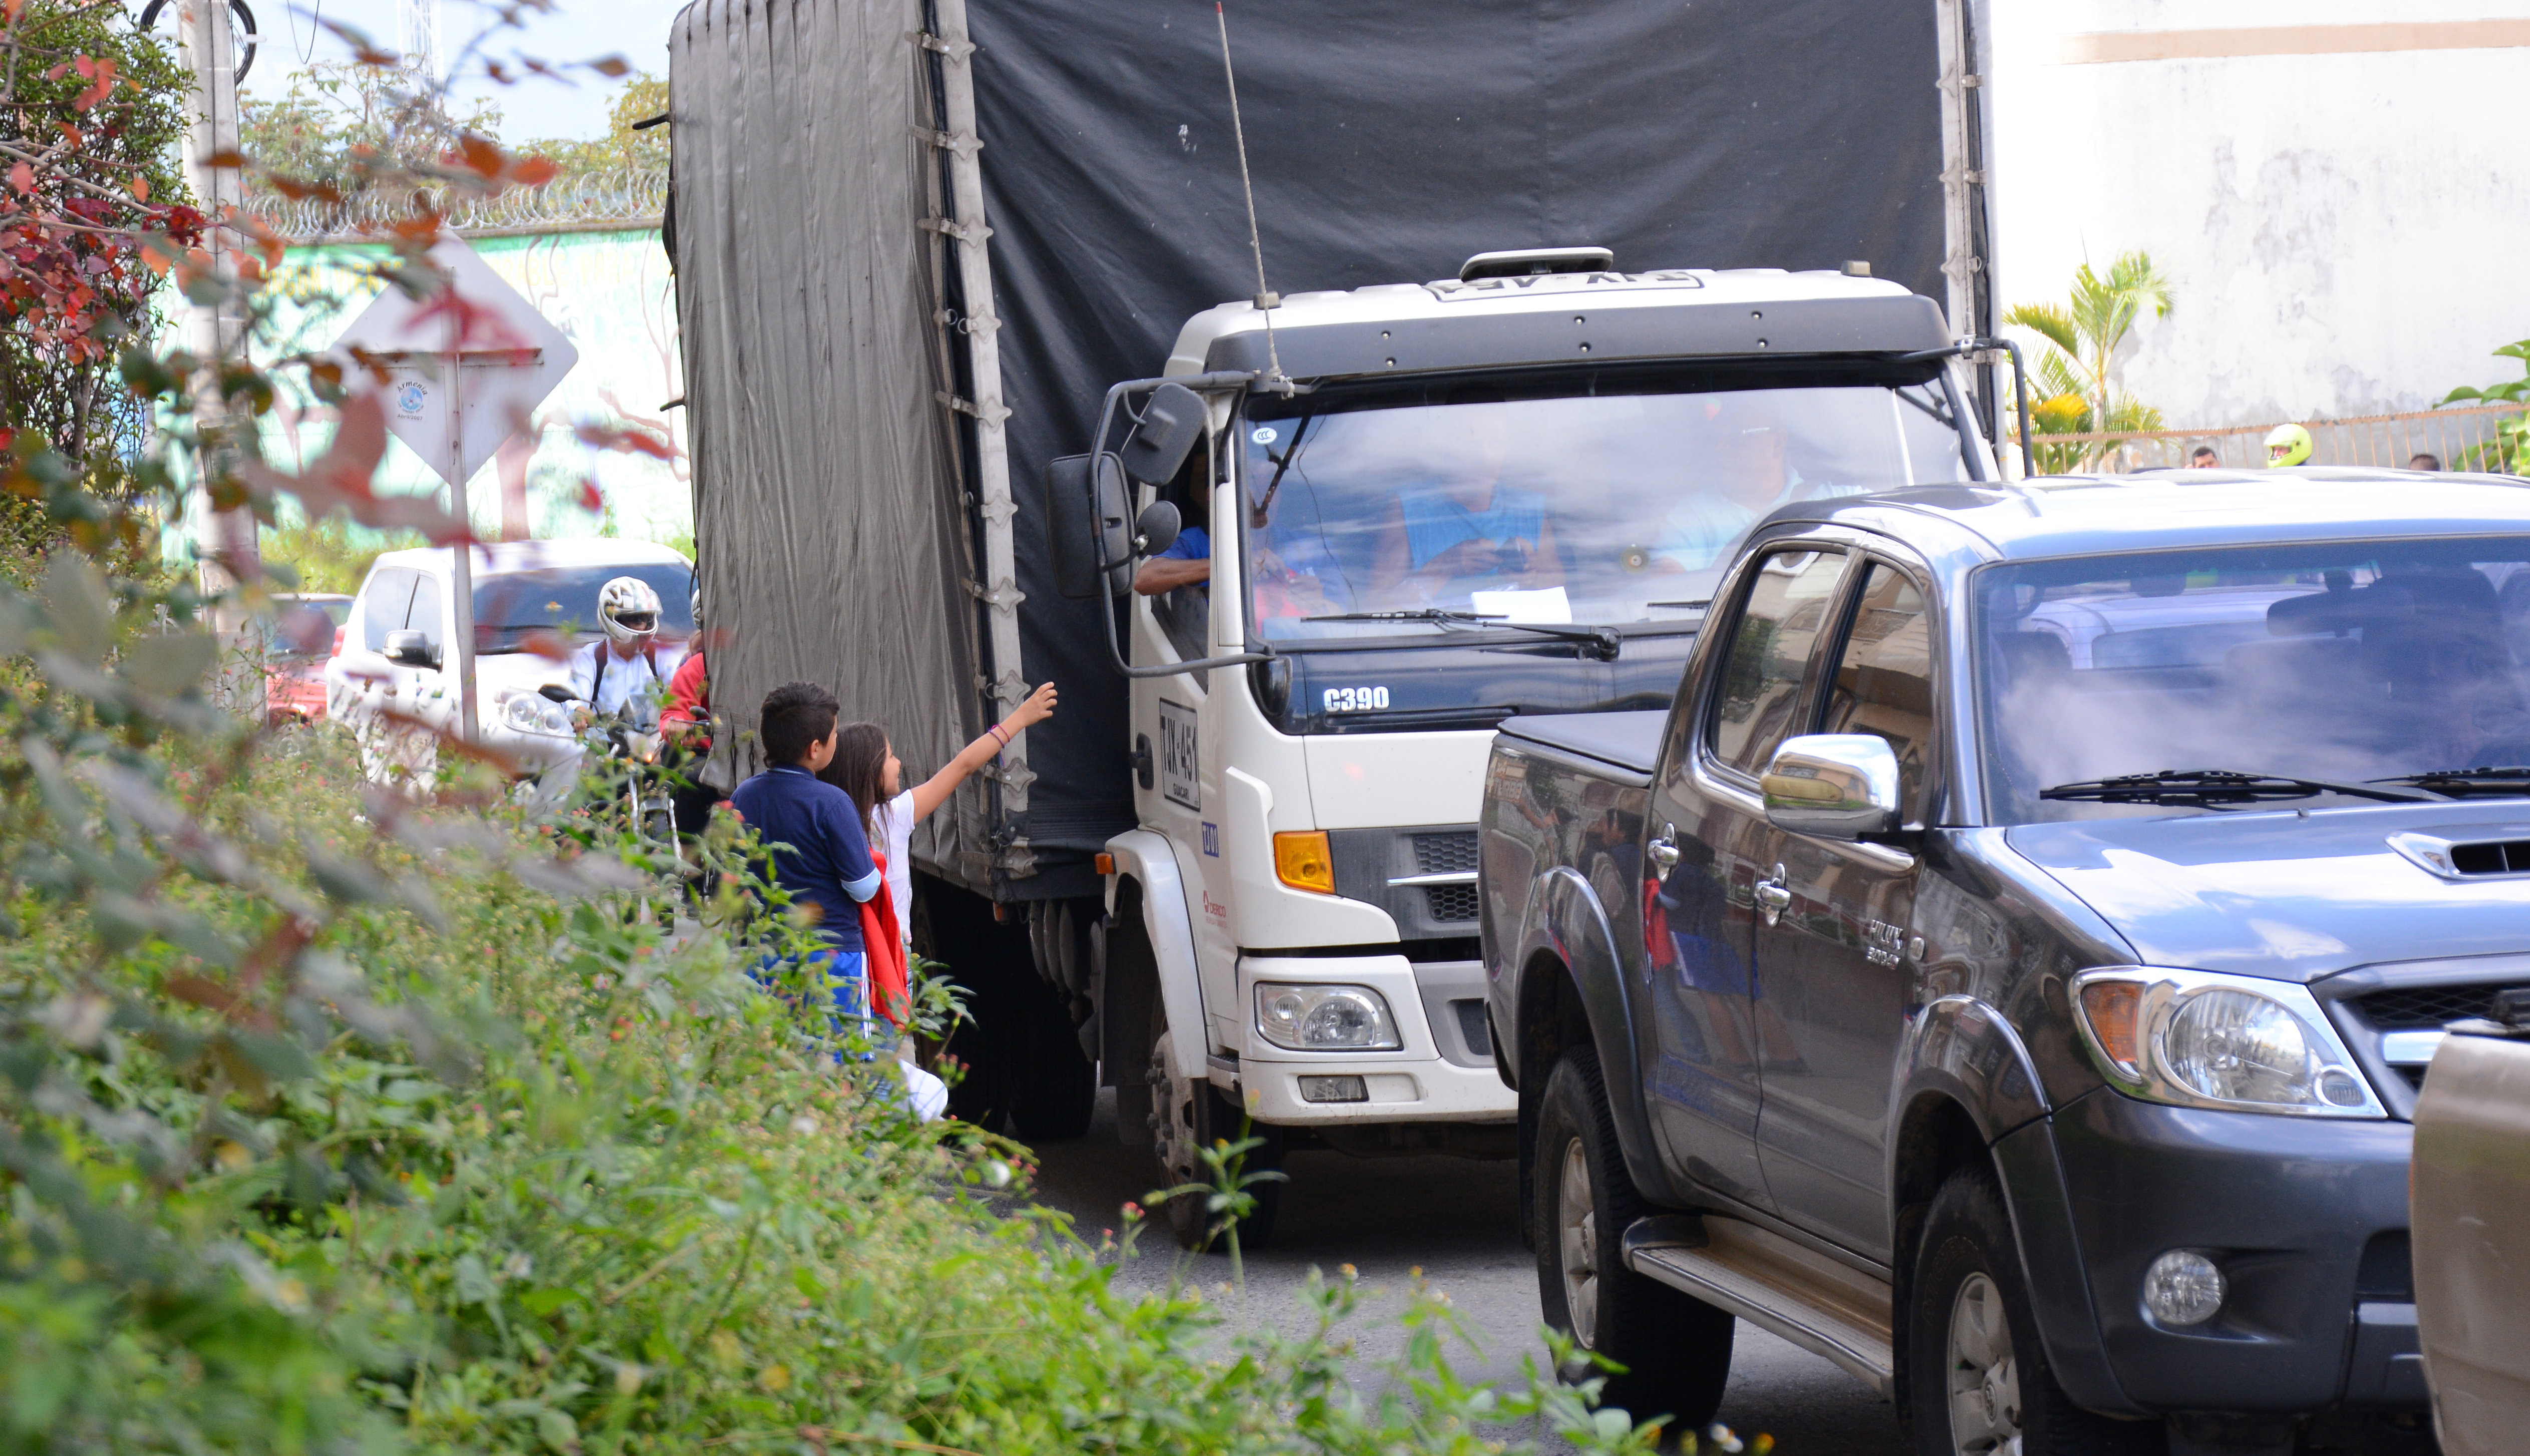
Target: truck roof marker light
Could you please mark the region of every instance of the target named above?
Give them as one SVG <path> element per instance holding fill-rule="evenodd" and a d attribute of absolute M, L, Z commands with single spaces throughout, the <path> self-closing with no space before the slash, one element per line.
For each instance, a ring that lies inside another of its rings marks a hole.
<path fill-rule="evenodd" d="M 2138 1066 L 2137 1031 L 2143 989 L 2138 983 L 2123 981 L 2101 981 L 2082 988 L 2079 998 L 2083 1014 L 2104 1053 L 2131 1075 Z"/>
<path fill-rule="evenodd" d="M 1273 836 L 1277 879 L 1287 887 L 1307 891 L 1332 895 L 1336 890 L 1329 837 L 1323 831 L 1278 833 Z"/>

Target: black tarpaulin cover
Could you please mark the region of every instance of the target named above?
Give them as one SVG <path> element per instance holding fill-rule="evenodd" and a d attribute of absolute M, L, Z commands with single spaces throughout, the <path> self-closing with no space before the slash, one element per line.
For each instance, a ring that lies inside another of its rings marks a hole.
<path fill-rule="evenodd" d="M 1282 294 L 1450 277 L 1471 252 L 1537 245 L 1601 244 L 1629 272 L 1661 267 L 1828 267 L 1862 258 L 1880 275 L 1938 297 L 1942 251 L 1940 122 L 1933 0 L 1663 0 L 1598 5 L 1483 0 L 1415 6 L 1249 0 L 1227 10 L 1269 286 Z M 1131 816 L 1123 681 L 1107 667 L 1096 607 L 1055 593 L 1040 504 L 1044 461 L 1082 450 L 1107 384 L 1158 371 L 1187 315 L 1258 291 L 1211 0 L 969 0 L 973 67 L 1014 492 L 1024 676 L 1063 684 L 1063 713 L 1030 734 L 1031 807 L 1023 832 L 1049 873 L 1006 887 L 1017 896 L 1082 892 L 1081 859 Z M 743 152 L 761 164 L 875 168 L 916 106 L 885 65 L 830 77 L 826 106 L 875 133 L 849 144 L 832 129 L 787 136 L 759 131 Z M 938 416 L 925 355 L 900 329 L 888 354 L 856 354 L 853 387 L 805 406 L 818 430 L 907 434 Z M 732 240 L 798 290 L 802 275 L 848 274 L 872 289 L 919 280 L 862 254 L 911 255 L 916 211 L 906 211 L 899 243 L 880 218 L 842 238 L 784 228 Z M 765 492 L 814 491 L 823 509 L 891 522 L 899 510 L 874 483 L 834 472 Z M 898 6 L 772 2 L 770 14 L 875 37 L 897 27 Z M 700 124 L 677 71 L 679 232 L 704 226 L 691 132 Z M 708 517 L 727 468 L 707 459 L 706 382 L 689 335 L 700 514 Z M 887 671 L 910 694 L 969 670 L 944 662 L 902 661 Z M 714 62 L 798 71 L 810 56 L 793 46 Z M 742 560 L 707 522 L 698 527 L 711 591 L 715 562 Z M 714 105 L 757 106 L 745 82 L 731 81 Z M 932 611 L 944 595 L 932 590 L 895 610 Z M 957 637 L 973 642 L 972 613 L 959 606 Z M 885 389 L 862 376 L 868 369 L 894 369 Z"/>

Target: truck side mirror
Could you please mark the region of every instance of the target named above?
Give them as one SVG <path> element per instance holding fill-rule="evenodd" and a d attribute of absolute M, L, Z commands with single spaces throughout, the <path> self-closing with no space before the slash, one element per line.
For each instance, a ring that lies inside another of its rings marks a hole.
<path fill-rule="evenodd" d="M 1165 552 L 1176 543 L 1182 530 L 1181 514 L 1177 506 L 1171 502 L 1157 501 L 1146 507 L 1135 521 L 1135 554 L 1140 557 L 1153 557 Z"/>
<path fill-rule="evenodd" d="M 1872 734 L 1815 734 L 1790 737 L 1778 748 L 1759 782 L 1768 823 L 1781 830 L 1820 838 L 1853 840 L 1900 828 L 1899 768 L 1888 741 Z"/>
<path fill-rule="evenodd" d="M 1124 474 L 1114 454 L 1099 456 L 1093 496 L 1092 456 L 1062 457 L 1048 463 L 1045 479 L 1046 512 L 1057 592 L 1073 601 L 1091 599 L 1096 595 L 1097 563 L 1101 553 L 1111 568 L 1109 590 L 1118 595 L 1129 587 L 1132 556 Z"/>
<path fill-rule="evenodd" d="M 1167 383 L 1155 390 L 1120 453 L 1124 469 L 1133 480 L 1160 487 L 1175 478 L 1203 435 L 1209 411 L 1201 396 L 1181 384 Z"/>
<path fill-rule="evenodd" d="M 384 655 L 392 662 L 402 665 L 421 667 L 438 667 L 438 660 L 423 631 L 408 629 L 387 633 L 384 646 Z"/>

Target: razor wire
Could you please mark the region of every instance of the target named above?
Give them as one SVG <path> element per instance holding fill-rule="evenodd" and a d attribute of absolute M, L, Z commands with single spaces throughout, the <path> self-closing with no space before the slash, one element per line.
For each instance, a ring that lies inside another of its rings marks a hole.
<path fill-rule="evenodd" d="M 561 177 L 536 188 L 512 188 L 489 195 L 452 188 L 361 192 L 342 199 L 259 197 L 249 200 L 248 209 L 285 240 L 296 243 L 380 241 L 427 208 L 457 235 L 477 237 L 660 227 L 668 192 L 666 168 L 624 168 Z"/>

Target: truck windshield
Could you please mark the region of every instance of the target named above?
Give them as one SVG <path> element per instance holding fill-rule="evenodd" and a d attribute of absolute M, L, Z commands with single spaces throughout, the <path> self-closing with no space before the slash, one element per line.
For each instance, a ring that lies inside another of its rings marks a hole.
<path fill-rule="evenodd" d="M 1998 823 L 2226 810 L 2265 799 L 2325 798 L 2329 782 L 2358 788 L 2452 771 L 2530 766 L 2530 701 L 2521 665 L 2530 658 L 2530 537 L 2327 543 L 2083 558 L 1986 567 L 1974 580 L 1984 774 Z M 2317 782 L 2316 788 L 2270 783 L 2254 795 L 2206 789 L 2201 770 Z M 2140 775 L 2150 782 L 2102 785 Z"/>
<path fill-rule="evenodd" d="M 1892 381 L 1852 382 L 1786 374 L 1755 388 L 1711 387 L 1720 381 L 1609 370 L 1553 380 L 1525 399 L 1516 387 L 1477 384 L 1251 402 L 1243 427 L 1242 478 L 1249 507 L 1247 553 L 1253 627 L 1267 641 L 1305 647 L 1310 640 L 1464 631 L 1464 614 L 1515 622 L 1620 624 L 1692 621 L 1741 538 L 1766 513 L 1786 503 L 1971 478 L 1942 378 L 1928 365 Z"/>

